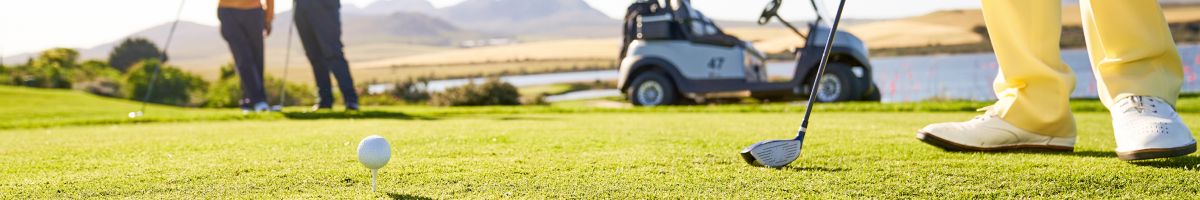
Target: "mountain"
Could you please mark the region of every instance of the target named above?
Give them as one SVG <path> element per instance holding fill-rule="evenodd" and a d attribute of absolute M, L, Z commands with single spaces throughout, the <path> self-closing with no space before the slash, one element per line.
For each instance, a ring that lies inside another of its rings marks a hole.
<path fill-rule="evenodd" d="M 581 0 L 467 0 L 456 5 L 439 10 L 439 16 L 465 29 L 475 31 L 504 34 L 541 35 L 580 38 L 618 37 L 620 32 L 620 21 L 610 18 Z"/>
<path fill-rule="evenodd" d="M 366 60 L 388 58 L 426 52 L 430 49 L 443 48 L 456 45 L 458 40 L 489 38 L 498 36 L 481 34 L 461 29 L 439 18 L 417 13 L 397 13 L 389 15 L 364 15 L 360 13 L 345 13 L 343 17 L 343 40 L 349 60 Z M 216 66 L 232 61 L 227 45 L 219 31 L 219 27 L 180 21 L 168 50 L 172 64 L 188 68 L 216 69 Z M 289 11 L 278 14 L 273 24 L 274 32 L 264 40 L 268 58 L 267 66 L 281 66 L 287 43 L 288 28 L 294 12 Z M 165 45 L 167 35 L 171 27 L 170 22 L 130 34 L 128 37 L 143 37 L 155 43 L 161 48 Z M 86 49 L 77 49 L 82 59 L 106 59 L 113 48 L 125 39 L 121 39 Z M 292 65 L 306 65 L 298 36 L 292 35 Z M 6 64 L 15 64 L 24 63 L 30 57 L 37 56 L 37 51 L 3 58 Z M 365 51 L 368 53 L 355 53 Z"/>
<path fill-rule="evenodd" d="M 348 45 L 353 44 L 391 42 L 437 46 L 449 46 L 457 44 L 457 40 L 482 38 L 483 35 L 466 31 L 438 18 L 418 13 L 398 12 L 393 14 L 384 16 L 366 17 L 344 22 L 343 26 L 344 34 L 343 39 Z"/>

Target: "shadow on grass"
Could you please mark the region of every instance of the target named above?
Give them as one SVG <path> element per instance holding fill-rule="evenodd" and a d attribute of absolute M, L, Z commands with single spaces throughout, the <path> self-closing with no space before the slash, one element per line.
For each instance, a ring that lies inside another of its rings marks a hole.
<path fill-rule="evenodd" d="M 776 168 L 780 170 L 802 171 L 810 171 L 831 172 L 836 172 L 847 171 L 850 169 L 842 168 L 837 168 L 815 167 L 803 167 L 787 166 L 783 166 L 785 167 Z"/>
<path fill-rule="evenodd" d="M 523 120 L 529 120 L 544 121 L 548 121 L 555 120 L 551 118 L 533 117 L 499 117 L 501 118 L 496 118 L 496 120 L 504 121 Z"/>
<path fill-rule="evenodd" d="M 1128 163 L 1140 166 L 1160 168 L 1182 168 L 1186 167 L 1189 169 L 1200 168 L 1200 157 L 1190 155 L 1188 156 L 1184 156 L 1167 158 L 1149 159 L 1147 160 L 1131 161 Z"/>
<path fill-rule="evenodd" d="M 404 194 L 390 193 L 390 192 L 386 194 L 392 199 L 397 200 L 432 200 L 432 198 L 427 197 L 417 196 L 408 194 Z"/>
<path fill-rule="evenodd" d="M 291 119 L 313 120 L 318 119 L 386 119 L 409 120 L 435 120 L 440 118 L 418 116 L 414 116 L 399 112 L 375 111 L 352 111 L 350 112 L 294 112 L 284 113 L 284 117 Z"/>
<path fill-rule="evenodd" d="M 1127 163 L 1140 166 L 1160 168 L 1181 168 L 1185 167 L 1192 168 L 1200 168 L 1200 157 L 1190 155 L 1186 156 L 1153 159 L 1134 161 L 1130 161 Z M 1112 151 L 1096 151 L 1084 150 L 1086 151 L 1064 152 L 1034 151 L 1020 151 L 998 152 L 973 152 L 971 153 L 994 154 L 1014 153 L 1029 154 L 1056 155 L 1084 157 L 1107 158 L 1117 159 L 1116 153 Z"/>
<path fill-rule="evenodd" d="M 1065 156 L 1086 157 L 1111 158 L 1115 158 L 1116 156 L 1115 152 L 1097 151 L 1083 151 L 1065 152 L 1057 151 L 1035 150 L 1019 150 L 997 151 L 966 151 L 944 150 L 944 152 L 956 153 L 969 154 L 986 154 L 990 155 L 1003 154 L 1026 154 L 1049 155 L 1058 155 Z"/>

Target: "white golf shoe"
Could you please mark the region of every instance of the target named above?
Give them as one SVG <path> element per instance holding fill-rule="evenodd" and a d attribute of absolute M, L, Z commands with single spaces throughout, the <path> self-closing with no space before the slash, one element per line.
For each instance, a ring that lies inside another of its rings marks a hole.
<path fill-rule="evenodd" d="M 987 112 L 969 121 L 963 122 L 953 122 L 932 124 L 920 129 L 916 137 L 924 142 L 949 151 L 995 151 L 1018 150 L 1053 151 L 1059 151 L 1072 152 L 1076 138 L 1053 137 L 1036 134 L 1016 127 L 1002 119 L 991 105 L 978 110 Z"/>
<path fill-rule="evenodd" d="M 1196 152 L 1196 141 L 1192 136 L 1190 131 L 1173 107 L 1161 98 L 1146 96 L 1135 96 L 1118 100 L 1110 110 L 1113 120 L 1113 124 L 1117 146 L 1116 151 L 1119 159 L 1126 161 L 1159 158 L 1183 156 Z"/>
<path fill-rule="evenodd" d="M 254 105 L 254 111 L 259 113 L 269 111 L 270 107 L 266 102 L 260 102 Z"/>

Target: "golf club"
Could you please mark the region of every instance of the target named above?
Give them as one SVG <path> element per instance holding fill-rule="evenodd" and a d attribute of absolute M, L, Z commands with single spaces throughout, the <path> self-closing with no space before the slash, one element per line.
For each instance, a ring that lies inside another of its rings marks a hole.
<path fill-rule="evenodd" d="M 133 118 L 142 116 L 151 95 L 159 73 L 162 66 L 166 64 L 166 53 L 171 43 L 173 35 L 179 22 L 182 11 L 187 0 L 182 0 L 179 8 L 177 14 L 175 21 L 173 22 L 166 41 L 162 50 L 160 54 L 159 63 L 155 68 L 154 72 L 150 81 L 146 92 L 143 98 L 141 107 L 138 112 L 133 112 L 129 113 L 129 117 Z"/>
<path fill-rule="evenodd" d="M 768 140 L 759 142 L 751 145 L 742 150 L 740 153 L 747 163 L 753 166 L 778 167 L 782 167 L 791 163 L 797 159 L 802 148 L 803 141 L 806 131 L 812 109 L 820 83 L 821 78 L 815 78 L 807 103 L 807 108 L 801 125 L 795 138 L 790 140 Z M 818 77 L 824 73 L 840 20 L 845 0 L 841 0 L 825 45 L 824 50 L 817 73 Z"/>
<path fill-rule="evenodd" d="M 271 106 L 270 110 L 272 111 L 281 112 L 283 107 L 285 106 L 286 96 L 286 88 L 288 72 L 290 60 L 290 56 L 292 40 L 292 35 L 294 30 L 295 22 L 294 16 L 289 24 L 288 29 L 287 43 L 286 48 L 284 68 L 281 87 L 280 92 L 280 100 L 278 105 Z M 293 5 L 295 5 L 295 1 L 293 1 Z"/>

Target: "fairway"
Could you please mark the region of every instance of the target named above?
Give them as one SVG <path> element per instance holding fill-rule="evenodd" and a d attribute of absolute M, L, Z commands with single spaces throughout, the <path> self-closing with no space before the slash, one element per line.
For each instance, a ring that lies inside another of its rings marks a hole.
<path fill-rule="evenodd" d="M 736 152 L 759 140 L 791 138 L 802 115 L 796 114 L 744 113 L 609 113 L 575 114 L 395 115 L 382 118 L 158 123 L 82 126 L 0 131 L 0 164 L 0 199 L 53 198 L 229 198 L 280 199 L 284 198 L 415 199 L 576 198 L 580 199 L 711 198 L 958 198 L 1131 198 L 1138 199 L 1193 198 L 1200 190 L 1200 158 L 1195 155 L 1130 163 L 1119 161 L 1111 149 L 1115 148 L 1108 113 L 1076 113 L 1080 134 L 1075 153 L 971 153 L 945 152 L 914 139 L 915 130 L 929 123 L 966 120 L 979 113 L 959 112 L 938 113 L 816 112 L 801 157 L 789 167 L 774 169 L 748 167 Z M 354 150 L 359 140 L 372 134 L 388 138 L 393 150 L 391 162 L 380 171 L 379 193 L 370 193 L 370 173 L 358 163 Z M 1200 124 L 1200 115 L 1184 114 L 1184 120 L 1195 127 Z"/>

